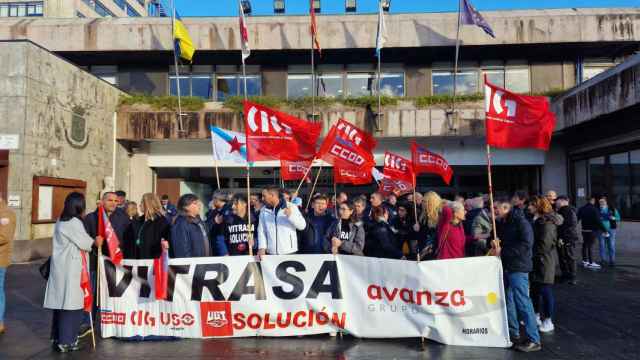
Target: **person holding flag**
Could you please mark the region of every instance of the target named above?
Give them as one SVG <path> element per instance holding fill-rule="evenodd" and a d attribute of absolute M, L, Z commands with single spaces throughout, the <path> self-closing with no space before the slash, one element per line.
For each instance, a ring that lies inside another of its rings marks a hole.
<path fill-rule="evenodd" d="M 88 260 L 88 255 L 93 246 L 100 247 L 103 243 L 103 237 L 97 236 L 93 239 L 84 228 L 82 220 L 86 205 L 84 194 L 73 192 L 66 197 L 62 213 L 55 225 L 52 239 L 53 247 L 50 263 L 50 270 L 45 292 L 44 307 L 53 310 L 52 337 L 54 349 L 60 352 L 69 352 L 79 350 L 78 337 L 79 329 L 83 320 L 83 311 L 92 312 L 93 296 L 92 287 L 89 279 Z"/>

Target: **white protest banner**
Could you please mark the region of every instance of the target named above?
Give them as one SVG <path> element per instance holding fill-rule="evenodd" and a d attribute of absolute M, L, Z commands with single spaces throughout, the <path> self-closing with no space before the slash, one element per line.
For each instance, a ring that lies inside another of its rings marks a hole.
<path fill-rule="evenodd" d="M 341 255 L 291 255 L 287 256 L 267 256 L 261 263 L 248 256 L 171 259 L 169 265 L 168 300 L 154 300 L 153 260 L 125 260 L 122 267 L 116 267 L 106 258 L 101 259 L 104 265 L 100 280 L 101 327 L 103 337 L 170 336 L 189 338 L 304 335 L 342 331 L 358 337 L 373 338 L 426 337 L 445 344 L 471 346 L 505 347 L 510 346 L 500 259 L 495 257 L 479 257 L 451 260 L 416 262 Z"/>

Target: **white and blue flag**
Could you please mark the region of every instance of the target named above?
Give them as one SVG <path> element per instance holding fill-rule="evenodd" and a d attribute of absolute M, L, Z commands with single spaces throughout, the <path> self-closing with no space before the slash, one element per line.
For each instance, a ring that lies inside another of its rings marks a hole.
<path fill-rule="evenodd" d="M 387 35 L 386 26 L 384 18 L 383 3 L 386 0 L 379 0 L 378 26 L 377 32 L 376 45 L 376 57 L 380 58 L 380 53 L 387 39 Z"/>
<path fill-rule="evenodd" d="M 213 156 L 215 160 L 228 161 L 242 165 L 247 165 L 246 139 L 245 134 L 220 128 L 214 126 L 210 126 L 213 152 Z"/>

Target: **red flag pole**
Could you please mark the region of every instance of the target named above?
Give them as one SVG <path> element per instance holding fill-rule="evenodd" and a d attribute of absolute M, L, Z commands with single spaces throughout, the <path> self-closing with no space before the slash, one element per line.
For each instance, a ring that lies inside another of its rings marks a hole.
<path fill-rule="evenodd" d="M 308 175 L 313 165 L 313 162 L 317 159 L 314 157 L 311 162 L 305 173 L 302 178 L 294 193 L 297 196 L 299 192 L 301 187 Z"/>
<path fill-rule="evenodd" d="M 488 176 L 489 196 L 489 200 L 490 204 L 493 232 L 494 239 L 496 240 L 498 239 L 497 234 L 495 215 L 494 205 L 493 192 L 492 175 L 491 166 L 491 153 L 490 146 L 488 143 L 486 146 L 487 160 Z"/>

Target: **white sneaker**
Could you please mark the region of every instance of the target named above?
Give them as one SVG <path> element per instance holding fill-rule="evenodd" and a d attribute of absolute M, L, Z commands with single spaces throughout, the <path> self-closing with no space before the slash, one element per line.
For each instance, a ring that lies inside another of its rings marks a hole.
<path fill-rule="evenodd" d="M 542 325 L 542 321 L 539 313 L 537 313 L 536 316 L 536 322 L 538 327 L 540 327 Z"/>
<path fill-rule="evenodd" d="M 547 319 L 545 319 L 539 327 L 539 331 L 543 333 L 546 333 L 554 331 L 554 324 L 553 324 L 551 319 L 549 318 Z"/>
<path fill-rule="evenodd" d="M 583 267 L 587 268 L 587 266 L 588 268 L 590 263 L 586 261 L 582 261 L 582 263 Z"/>
<path fill-rule="evenodd" d="M 593 269 L 601 269 L 601 266 L 598 264 L 594 262 L 593 262 L 589 264 L 589 267 Z"/>

